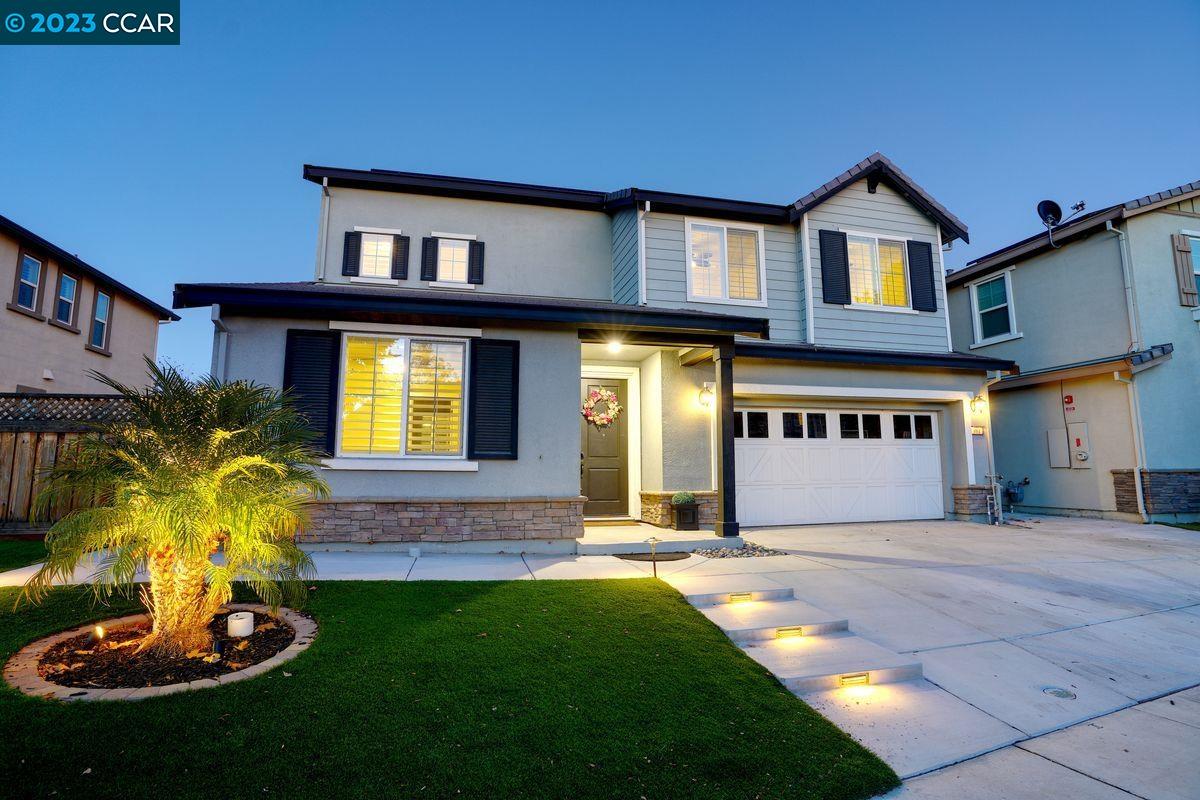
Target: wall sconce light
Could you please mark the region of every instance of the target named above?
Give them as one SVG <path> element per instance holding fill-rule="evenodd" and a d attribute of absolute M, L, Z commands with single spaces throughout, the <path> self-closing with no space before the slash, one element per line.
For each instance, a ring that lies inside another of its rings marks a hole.
<path fill-rule="evenodd" d="M 621 341 L 614 339 L 608 341 L 607 345 L 607 349 L 609 353 L 616 354 L 620 352 L 622 348 L 622 344 Z"/>
<path fill-rule="evenodd" d="M 698 397 L 698 401 L 703 408 L 712 408 L 715 402 L 715 395 L 713 383 L 705 382 L 699 392 Z"/>
<path fill-rule="evenodd" d="M 988 404 L 988 400 L 982 395 L 976 395 L 970 402 L 970 407 L 973 414 L 980 414 L 987 410 Z"/>

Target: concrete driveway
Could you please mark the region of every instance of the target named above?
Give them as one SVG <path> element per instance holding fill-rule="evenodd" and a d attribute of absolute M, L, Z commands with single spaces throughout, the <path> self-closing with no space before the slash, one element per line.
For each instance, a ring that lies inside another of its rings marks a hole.
<path fill-rule="evenodd" d="M 804 699 L 880 755 L 910 780 L 895 796 L 942 798 L 1111 797 L 1200 798 L 1200 692 L 1172 693 L 1200 685 L 1200 534 L 1175 528 L 1090 520 L 1040 517 L 1001 527 L 951 522 L 888 523 L 744 530 L 745 539 L 786 551 L 790 559 L 746 559 L 744 567 L 794 589 L 796 597 L 848 620 L 854 633 L 894 651 L 916 655 L 924 665 L 925 681 L 874 687 L 871 692 L 830 691 L 804 695 Z M 724 569 L 714 561 L 695 569 Z"/>

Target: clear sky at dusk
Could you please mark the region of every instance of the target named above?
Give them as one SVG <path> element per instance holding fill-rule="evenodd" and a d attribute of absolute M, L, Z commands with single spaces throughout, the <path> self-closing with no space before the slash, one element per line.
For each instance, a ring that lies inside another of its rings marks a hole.
<path fill-rule="evenodd" d="M 877 149 L 885 153 L 971 227 L 971 245 L 956 244 L 946 261 L 952 267 L 1036 230 L 1035 203 L 1045 197 L 1097 207 L 1200 178 L 1200 2 L 1064 3 L 526 3 L 183 2 L 180 47 L 0 47 L 0 211 L 166 305 L 174 282 L 307 280 L 313 273 L 319 189 L 300 178 L 302 163 L 386 168 L 605 190 L 632 186 L 768 202 L 791 202 Z M 194 371 L 207 370 L 211 343 L 207 310 L 192 311 L 162 331 L 159 355 Z"/>

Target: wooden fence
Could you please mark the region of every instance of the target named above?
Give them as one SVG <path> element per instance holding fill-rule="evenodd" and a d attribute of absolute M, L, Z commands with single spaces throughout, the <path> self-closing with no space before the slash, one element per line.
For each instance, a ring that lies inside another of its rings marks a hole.
<path fill-rule="evenodd" d="M 95 423 L 130 418 L 131 410 L 123 397 L 109 395 L 0 393 L 0 528 L 22 528 L 40 523 L 44 524 L 65 514 L 80 504 L 82 499 L 61 502 L 51 510 L 48 520 L 31 520 L 34 501 L 41 487 L 44 472 L 53 467 L 61 455 L 86 431 Z"/>

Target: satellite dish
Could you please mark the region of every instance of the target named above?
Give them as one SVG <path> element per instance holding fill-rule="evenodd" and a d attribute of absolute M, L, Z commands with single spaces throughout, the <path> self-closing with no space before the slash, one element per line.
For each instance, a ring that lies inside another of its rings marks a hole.
<path fill-rule="evenodd" d="M 1062 218 L 1062 211 L 1060 205 L 1051 200 L 1043 200 L 1037 204 L 1037 214 L 1048 228 L 1051 228 L 1059 223 Z"/>

